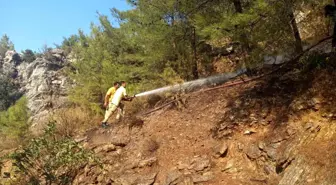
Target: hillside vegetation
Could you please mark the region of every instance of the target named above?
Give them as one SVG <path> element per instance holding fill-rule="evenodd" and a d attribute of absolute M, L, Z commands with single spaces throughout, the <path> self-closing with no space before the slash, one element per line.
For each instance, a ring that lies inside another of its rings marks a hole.
<path fill-rule="evenodd" d="M 137 1 L 128 1 L 134 8 L 127 11 L 120 11 L 116 9 L 111 9 L 112 18 L 119 22 L 119 27 L 114 27 L 106 15 L 99 15 L 100 24 L 92 26 L 91 34 L 86 34 L 82 32 L 65 39 L 61 47 L 69 50 L 74 58 L 74 70 L 71 75 L 80 85 L 75 88 L 72 95 L 74 102 L 88 106 L 95 110 L 99 109 L 100 103 L 107 89 L 117 80 L 125 80 L 129 82 L 129 92 L 135 93 L 169 84 L 195 79 L 217 73 L 214 69 L 214 61 L 219 60 L 227 66 L 233 65 L 238 68 L 244 66 L 255 66 L 263 62 L 265 56 L 270 55 L 285 54 L 291 56 L 302 51 L 308 45 L 329 35 L 329 19 L 324 18 L 324 5 L 330 1 L 294 1 L 290 0 L 272 1 L 246 1 L 236 0 L 220 1 L 214 0 L 154 1 L 141 0 Z"/>
<path fill-rule="evenodd" d="M 90 33 L 79 32 L 67 38 L 54 49 L 45 45 L 38 54 L 28 49 L 10 56 L 18 56 L 17 60 L 8 58 L 7 53 L 16 48 L 6 34 L 0 41 L 0 139 L 4 141 L 0 145 L 0 184 L 113 184 L 122 185 L 145 184 L 185 185 L 194 184 L 275 184 L 288 185 L 321 184 L 330 185 L 335 182 L 335 150 L 332 142 L 335 138 L 334 125 L 336 115 L 335 102 L 335 54 L 331 49 L 330 38 L 306 52 L 306 48 L 331 35 L 333 21 L 324 15 L 324 6 L 334 2 L 329 0 L 176 0 L 126 0 L 133 8 L 124 12 L 113 8 L 109 16 L 99 14 L 99 24 L 92 24 Z M 105 94 L 115 81 L 128 81 L 127 90 L 130 95 L 167 85 L 176 84 L 246 67 L 249 72 L 236 81 L 243 82 L 235 86 L 204 91 L 138 98 L 126 105 L 127 117 L 120 123 L 112 122 L 112 127 L 107 129 L 97 128 L 104 111 L 102 105 Z M 35 75 L 26 79 L 30 84 L 32 78 L 41 80 L 27 86 L 29 90 L 40 87 L 46 73 L 51 83 L 42 87 L 51 91 L 25 97 L 16 71 L 18 66 L 39 67 Z M 27 104 L 41 106 L 33 110 L 36 115 L 43 108 L 51 113 L 49 124 L 41 124 L 43 128 L 31 127 L 30 111 Z M 278 57 L 288 62 L 279 66 L 266 65 L 268 58 Z M 40 104 L 45 97 L 50 97 L 46 104 Z M 3 66 L 13 69 L 13 73 L 7 72 Z M 118 26 L 113 25 L 111 19 L 118 20 Z M 315 151 L 323 151 L 325 155 L 318 155 Z M 158 109 L 148 113 L 153 107 Z M 259 75 L 266 75 L 261 78 L 255 78 Z M 54 103 L 62 96 L 58 104 Z M 36 104 L 30 100 L 39 100 Z"/>

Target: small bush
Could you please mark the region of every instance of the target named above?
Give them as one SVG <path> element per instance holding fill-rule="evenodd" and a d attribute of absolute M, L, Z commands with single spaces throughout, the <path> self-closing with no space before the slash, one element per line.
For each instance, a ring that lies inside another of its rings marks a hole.
<path fill-rule="evenodd" d="M 9 50 L 14 50 L 14 45 L 7 35 L 6 34 L 4 35 L 0 38 L 0 56 L 4 58 L 5 57 L 5 53 Z"/>
<path fill-rule="evenodd" d="M 70 137 L 74 136 L 79 132 L 84 131 L 91 127 L 99 124 L 102 118 L 101 116 L 95 114 L 87 109 L 79 107 L 69 107 L 71 108 L 66 108 L 58 110 L 55 114 L 54 114 L 52 119 L 57 123 L 57 127 L 54 133 L 60 136 Z"/>
<path fill-rule="evenodd" d="M 23 97 L 20 99 L 12 106 L 6 111 L 0 112 L 0 138 L 2 141 L 0 144 L 0 148 L 4 149 L 7 148 L 11 148 L 16 147 L 17 143 L 22 143 L 28 138 L 29 134 L 28 130 L 29 126 L 28 121 L 29 117 L 29 113 L 27 107 L 26 108 L 27 101 L 25 97 Z"/>
<path fill-rule="evenodd" d="M 164 97 L 159 95 L 153 94 L 155 95 L 150 96 L 147 98 L 147 102 L 149 106 L 150 107 L 154 107 L 156 104 L 164 99 Z"/>
<path fill-rule="evenodd" d="M 318 52 L 309 52 L 300 59 L 300 61 L 299 61 L 302 65 L 303 70 L 308 70 L 306 71 L 312 70 L 316 68 L 319 69 L 323 68 L 327 66 L 327 56 L 326 54 L 322 54 Z"/>
<path fill-rule="evenodd" d="M 21 97 L 21 93 L 18 92 L 18 88 L 19 89 L 18 85 L 13 82 L 14 81 L 4 76 L 1 76 L 1 73 L 0 75 L 0 111 L 2 111 L 6 110 L 17 100 Z"/>
<path fill-rule="evenodd" d="M 26 49 L 26 50 L 22 52 L 23 56 L 23 58 L 22 56 L 23 61 L 30 63 L 33 62 L 36 58 L 36 57 L 33 51 L 29 49 Z"/>
<path fill-rule="evenodd" d="M 127 113 L 130 115 L 134 115 L 145 110 L 149 108 L 154 108 L 155 106 L 156 105 L 162 101 L 163 101 L 167 98 L 163 95 L 151 95 L 149 96 L 143 97 L 139 97 L 135 98 L 132 102 L 127 104 L 126 107 Z"/>
<path fill-rule="evenodd" d="M 55 136 L 56 127 L 56 123 L 49 123 L 43 135 L 30 141 L 27 145 L 22 148 L 17 150 L 8 157 L 13 161 L 13 165 L 17 170 L 19 178 L 13 183 L 36 184 L 71 184 L 76 176 L 79 170 L 87 164 L 91 162 L 98 163 L 97 159 L 94 157 L 93 153 L 83 148 L 71 138 L 65 137 L 59 138 Z"/>
<path fill-rule="evenodd" d="M 134 115 L 140 112 L 146 108 L 147 104 L 147 103 L 146 99 L 142 98 L 135 98 L 131 103 L 127 103 L 125 106 L 125 111 L 126 109 L 127 114 L 132 115 Z"/>

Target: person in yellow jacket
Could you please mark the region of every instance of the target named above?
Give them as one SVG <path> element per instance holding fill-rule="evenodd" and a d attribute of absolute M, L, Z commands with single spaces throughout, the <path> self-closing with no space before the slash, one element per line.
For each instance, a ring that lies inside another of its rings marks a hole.
<path fill-rule="evenodd" d="M 106 105 L 107 107 L 104 120 L 102 122 L 102 127 L 104 127 L 104 128 L 108 126 L 107 123 L 108 120 L 115 111 L 116 110 L 118 109 L 117 119 L 120 119 L 121 115 L 122 117 L 124 113 L 124 105 L 120 103 L 122 101 L 120 100 L 128 101 L 132 101 L 133 99 L 133 97 L 129 97 L 126 92 L 126 83 L 127 82 L 124 81 L 120 82 L 121 86 L 114 92 L 112 99 L 111 99 L 109 95 L 109 100 L 110 100 L 108 104 L 106 102 L 107 97 L 105 97 L 104 107 Z M 108 93 L 107 94 L 108 96 Z"/>
<path fill-rule="evenodd" d="M 112 113 L 113 112 L 109 111 L 109 102 L 111 102 L 113 98 L 115 93 L 119 87 L 121 85 L 117 82 L 115 82 L 113 86 L 114 87 L 109 88 L 105 96 L 104 101 L 104 107 L 106 108 L 105 115 L 105 119 L 110 117 Z M 102 122 L 102 127 L 106 127 L 107 125 L 107 120 Z"/>

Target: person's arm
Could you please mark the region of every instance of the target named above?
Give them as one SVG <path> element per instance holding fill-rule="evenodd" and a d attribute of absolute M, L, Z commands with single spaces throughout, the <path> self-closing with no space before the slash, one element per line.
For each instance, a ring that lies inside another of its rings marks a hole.
<path fill-rule="evenodd" d="M 110 98 L 110 95 L 106 94 L 104 103 L 104 107 L 107 107 L 109 98 Z"/>
<path fill-rule="evenodd" d="M 106 94 L 104 101 L 104 107 L 107 107 L 109 99 L 111 95 L 111 91 L 110 88 Z"/>
<path fill-rule="evenodd" d="M 126 96 L 121 99 L 124 101 L 132 101 L 134 97 Z"/>
<path fill-rule="evenodd" d="M 133 97 L 128 96 L 126 92 L 126 88 L 123 93 L 123 97 L 122 100 L 125 101 L 132 101 L 133 99 Z"/>

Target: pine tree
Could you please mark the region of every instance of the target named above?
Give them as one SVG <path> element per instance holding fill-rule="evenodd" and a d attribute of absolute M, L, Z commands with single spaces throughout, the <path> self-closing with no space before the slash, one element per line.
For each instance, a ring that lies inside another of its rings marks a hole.
<path fill-rule="evenodd" d="M 34 61 L 36 58 L 35 54 L 32 50 L 28 49 L 24 50 L 26 51 L 22 51 L 23 57 L 22 56 L 23 61 L 30 63 Z"/>
<path fill-rule="evenodd" d="M 9 38 L 6 34 L 2 36 L 0 40 L 0 56 L 5 57 L 5 53 L 9 50 L 14 50 L 14 45 L 10 40 Z"/>
<path fill-rule="evenodd" d="M 169 0 L 165 1 L 157 0 L 128 0 L 133 9 L 125 11 L 120 11 L 116 9 L 111 9 L 112 16 L 119 21 L 119 27 L 114 27 L 106 15 L 99 15 L 99 25 L 92 25 L 90 34 L 86 35 L 81 31 L 71 39 L 64 41 L 64 45 L 71 48 L 71 52 L 76 58 L 71 75 L 78 84 L 73 92 L 73 98 L 75 102 L 88 105 L 99 111 L 99 105 L 106 91 L 115 81 L 124 80 L 131 82 L 129 88 L 134 92 L 146 90 L 165 85 L 198 78 L 202 76 L 201 69 L 206 71 L 215 57 L 222 57 L 219 55 L 236 55 L 241 65 L 251 66 L 263 62 L 263 56 L 271 54 L 294 54 L 302 51 L 304 45 L 311 41 L 304 29 L 312 30 L 310 35 L 325 33 L 320 31 L 323 24 L 319 21 L 323 18 L 319 13 L 319 9 L 327 0 L 320 1 L 312 0 L 281 0 L 277 1 L 261 0 Z M 307 16 L 317 21 L 298 20 L 298 12 L 308 10 L 312 11 Z M 233 52 L 227 52 L 226 47 L 234 46 Z"/>

